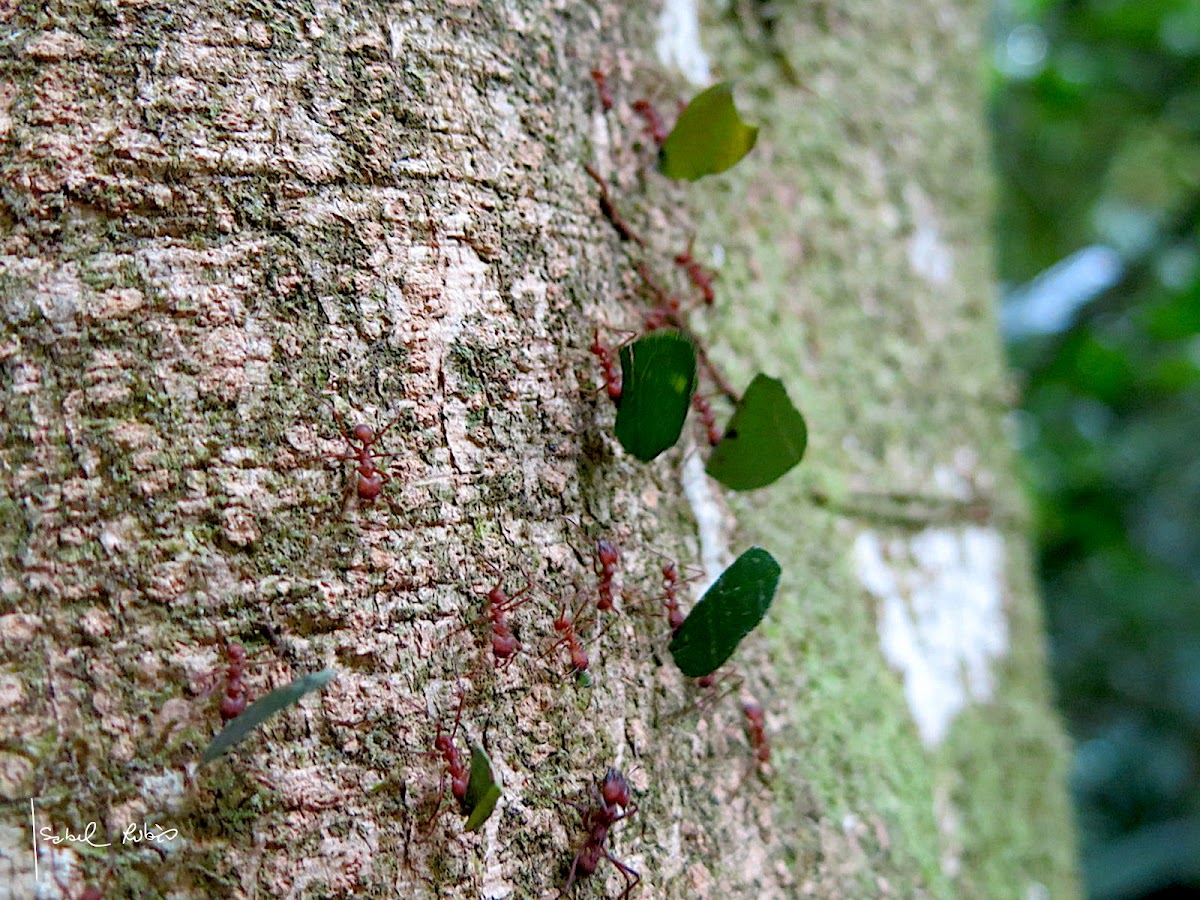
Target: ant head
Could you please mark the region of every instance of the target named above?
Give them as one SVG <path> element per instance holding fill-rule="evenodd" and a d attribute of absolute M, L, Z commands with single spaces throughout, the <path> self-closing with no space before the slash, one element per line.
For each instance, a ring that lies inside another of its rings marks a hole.
<path fill-rule="evenodd" d="M 370 426 L 365 424 L 357 424 L 351 431 L 351 435 L 352 439 L 359 442 L 365 446 L 374 443 L 376 436 L 374 429 Z"/>
<path fill-rule="evenodd" d="M 605 804 L 609 806 L 618 805 L 627 808 L 631 799 L 631 790 L 623 775 L 614 768 L 610 768 L 604 778 L 601 789 L 601 793 Z"/>
<path fill-rule="evenodd" d="M 618 561 L 618 551 L 615 545 L 604 539 L 598 539 L 596 543 L 597 556 L 601 564 L 605 566 L 615 566 Z"/>
<path fill-rule="evenodd" d="M 247 652 L 242 644 L 235 642 L 227 643 L 226 650 L 226 654 L 230 662 L 235 664 L 244 663 L 247 659 Z"/>
<path fill-rule="evenodd" d="M 750 700 L 743 703 L 742 708 L 744 714 L 748 720 L 756 724 L 763 724 L 765 714 L 761 705 L 754 701 Z"/>
<path fill-rule="evenodd" d="M 498 584 L 487 592 L 488 601 L 491 605 L 496 606 L 504 604 L 508 598 L 501 584 Z"/>
<path fill-rule="evenodd" d="M 434 743 L 435 750 L 441 753 L 445 753 L 453 748 L 452 736 L 444 733 L 439 733 L 436 737 Z"/>

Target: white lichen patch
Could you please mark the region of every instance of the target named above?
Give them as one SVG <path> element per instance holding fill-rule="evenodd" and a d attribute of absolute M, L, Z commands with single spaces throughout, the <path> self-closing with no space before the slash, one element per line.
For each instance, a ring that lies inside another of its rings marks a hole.
<path fill-rule="evenodd" d="M 870 530 L 859 535 L 854 546 L 855 567 L 860 581 L 880 602 L 877 631 L 886 661 L 903 674 L 906 699 L 924 745 L 934 748 L 944 739 L 955 716 L 971 701 L 988 701 L 996 685 L 991 665 L 1008 652 L 1008 627 L 1003 608 L 1003 541 L 998 533 L 989 528 L 973 527 L 962 529 L 928 529 L 910 539 L 885 540 Z"/>
<path fill-rule="evenodd" d="M 724 513 L 712 483 L 704 469 L 704 462 L 699 453 L 692 452 L 686 456 L 682 471 L 682 482 L 685 495 L 695 518 L 700 544 L 701 562 L 705 572 L 704 583 L 698 586 L 698 594 L 703 593 L 717 578 L 722 571 L 729 556 L 729 543 L 724 521 Z"/>
<path fill-rule="evenodd" d="M 949 284 L 953 276 L 953 255 L 942 236 L 940 227 L 931 201 L 916 186 L 910 185 L 904 192 L 904 198 L 910 208 L 914 227 L 907 246 L 908 261 L 915 273 L 934 286 L 943 287 Z"/>
<path fill-rule="evenodd" d="M 699 10 L 697 0 L 665 0 L 658 22 L 658 35 L 655 46 L 658 57 L 664 66 L 677 68 L 693 85 L 707 85 L 711 78 L 708 58 L 703 48 L 700 37 Z"/>

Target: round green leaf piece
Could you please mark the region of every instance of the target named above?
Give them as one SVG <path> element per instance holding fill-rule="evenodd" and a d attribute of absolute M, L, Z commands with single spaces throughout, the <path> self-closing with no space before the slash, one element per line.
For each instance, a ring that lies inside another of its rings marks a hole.
<path fill-rule="evenodd" d="M 720 173 L 736 164 L 754 147 L 759 128 L 743 123 L 737 111 L 730 82 L 721 82 L 697 95 L 684 109 L 660 150 L 659 170 L 668 177 L 693 181 L 707 175 Z"/>
<path fill-rule="evenodd" d="M 805 420 L 792 404 L 780 380 L 768 377 L 760 373 L 753 380 L 738 404 L 721 440 L 713 451 L 705 468 L 709 475 L 733 490 L 748 491 L 771 484 L 800 462 L 806 449 L 807 431 Z"/>
<path fill-rule="evenodd" d="M 689 339 L 676 330 L 659 330 L 644 336 L 621 349 L 622 387 L 615 427 L 617 438 L 628 453 L 644 462 L 649 462 L 676 443 L 681 433 L 696 383 L 696 356 L 694 347 Z"/>
<path fill-rule="evenodd" d="M 687 677 L 698 678 L 711 674 L 727 661 L 744 637 L 758 625 L 771 605 L 778 586 L 782 568 L 766 550 L 754 547 L 745 552 L 727 568 L 691 611 L 672 639 L 669 649 L 677 666 Z"/>

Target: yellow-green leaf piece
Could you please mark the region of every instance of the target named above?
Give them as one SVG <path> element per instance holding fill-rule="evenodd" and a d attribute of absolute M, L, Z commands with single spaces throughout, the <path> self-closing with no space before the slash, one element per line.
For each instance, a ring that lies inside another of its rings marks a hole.
<path fill-rule="evenodd" d="M 659 170 L 668 177 L 693 181 L 705 176 L 725 171 L 741 160 L 755 145 L 759 128 L 744 123 L 736 110 L 731 82 L 722 82 L 698 94 L 684 109 L 660 150 Z"/>
<path fill-rule="evenodd" d="M 502 794 L 502 787 L 491 766 L 490 759 L 481 747 L 475 744 L 472 748 L 472 758 L 468 786 L 463 805 L 468 818 L 464 828 L 468 831 L 475 831 L 481 828 L 494 809 Z"/>

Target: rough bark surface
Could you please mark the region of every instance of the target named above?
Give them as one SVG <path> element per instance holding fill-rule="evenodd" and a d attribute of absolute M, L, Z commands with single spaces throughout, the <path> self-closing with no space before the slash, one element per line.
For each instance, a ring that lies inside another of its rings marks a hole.
<path fill-rule="evenodd" d="M 643 875 L 637 897 L 1071 897 L 1075 892 L 1062 737 L 1046 699 L 1040 628 L 1000 420 L 1004 379 L 990 309 L 986 160 L 975 76 L 981 12 L 973 2 L 793 4 L 768 21 L 749 0 L 703 22 L 703 41 L 764 129 L 754 155 L 718 182 L 684 190 L 658 177 L 631 100 L 649 95 L 665 109 L 692 90 L 664 55 L 700 78 L 688 3 L 643 4 L 562 2 L 63 2 L 0 6 L 0 303 L 3 309 L 0 534 L 0 843 L 15 897 L 35 894 L 29 797 L 40 827 L 77 833 L 96 821 L 112 848 L 36 841 L 44 897 L 92 883 L 139 896 L 554 896 L 583 837 L 571 799 L 615 765 L 629 775 L 641 811 L 612 829 L 610 850 Z M 696 436 L 647 467 L 621 453 L 588 347 L 594 330 L 639 327 L 638 259 L 666 278 L 694 228 L 701 258 L 719 261 L 718 306 L 693 320 L 737 384 L 759 369 L 782 376 L 811 425 L 810 459 L 776 487 L 731 500 L 697 474 Z M 757 542 L 784 563 L 784 583 L 766 629 L 739 651 L 740 690 L 762 701 L 775 754 L 768 779 L 756 777 L 735 697 L 708 701 L 671 666 L 657 597 L 661 554 L 718 566 Z M 210 767 L 195 763 L 219 724 L 213 703 L 226 639 L 263 651 L 246 677 L 253 695 L 330 665 L 340 676 Z M 624 613 L 590 635 L 592 686 L 565 677 L 561 651 L 543 658 L 560 605 L 595 584 L 591 541 L 603 535 L 620 543 Z M 506 788 L 496 815 L 474 836 L 440 793 L 433 720 L 452 722 L 463 690 L 460 744 L 486 744 Z M 393 472 L 380 501 L 360 503 L 335 417 L 387 429 L 376 448 Z M 481 618 L 481 594 L 499 581 L 512 594 L 530 578 L 532 599 L 510 616 L 526 650 L 511 667 L 494 667 Z M 585 161 L 611 178 L 615 201 L 651 246 L 633 255 L 601 215 Z M 999 584 L 999 614 L 984 598 L 930 631 L 924 606 L 971 592 L 979 571 Z M 579 896 L 619 896 L 624 880 L 606 865 Z M 960 698 L 933 715 L 921 704 L 921 679 Z M 605 115 L 587 73 L 606 70 L 617 104 Z M 174 831 L 171 840 L 122 843 L 129 824 Z"/>

